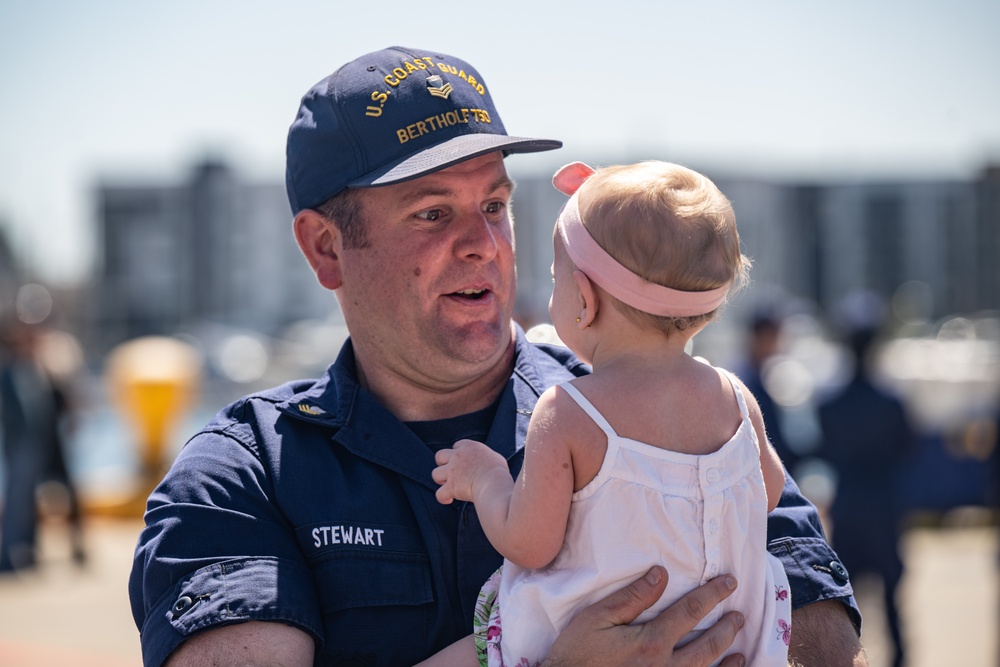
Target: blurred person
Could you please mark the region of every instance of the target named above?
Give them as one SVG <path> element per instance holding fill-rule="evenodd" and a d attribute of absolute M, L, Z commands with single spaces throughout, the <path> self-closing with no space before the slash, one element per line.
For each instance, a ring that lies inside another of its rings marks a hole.
<path fill-rule="evenodd" d="M 45 481 L 55 481 L 65 489 L 72 555 L 76 564 L 84 564 L 86 557 L 83 542 L 83 529 L 79 498 L 67 465 L 64 433 L 70 426 L 71 410 L 69 393 L 59 374 L 54 372 L 45 355 L 45 331 L 41 324 L 28 324 L 12 318 L 2 326 L 5 353 L 0 376 L 0 417 L 2 424 L 5 473 L 3 515 L 0 532 L 0 572 L 11 572 L 33 568 L 37 563 L 37 535 L 39 511 L 36 500 L 39 487 Z"/>
<path fill-rule="evenodd" d="M 286 180 L 297 242 L 321 285 L 335 292 L 351 335 L 323 378 L 293 382 L 245 397 L 225 409 L 185 445 L 159 487 L 150 496 L 130 578 L 130 597 L 147 667 L 198 665 L 404 665 L 428 658 L 469 633 L 479 589 L 503 560 L 486 538 L 472 504 L 444 506 L 435 501 L 434 452 L 463 438 L 481 440 L 506 458 L 514 475 L 520 470 L 528 420 L 542 392 L 590 370 L 564 347 L 530 344 L 511 318 L 516 290 L 513 223 L 509 208 L 514 186 L 503 165 L 506 154 L 556 149 L 560 142 L 508 136 L 482 77 L 471 65 L 451 55 L 393 47 L 359 57 L 306 93 L 288 135 Z M 740 614 L 719 615 L 714 609 L 739 583 L 722 572 L 644 624 L 628 625 L 661 596 L 670 574 L 652 563 L 646 574 L 579 613 L 555 641 L 545 664 L 659 664 L 708 665 L 726 650 L 740 629 Z M 816 512 L 789 478 L 768 526 L 780 537 L 770 548 L 794 574 L 796 638 L 791 649 L 809 666 L 865 664 L 857 632 L 861 621 L 846 575 L 810 567 L 838 560 L 821 533 Z M 706 615 L 715 622 L 702 636 L 679 648 L 678 643 Z"/>
<path fill-rule="evenodd" d="M 837 488 L 830 512 L 833 524 L 832 541 L 847 568 L 856 576 L 860 573 L 872 573 L 881 580 L 887 624 L 894 651 L 892 665 L 904 665 L 904 645 L 896 596 L 904 568 L 898 546 L 901 531 L 902 513 L 898 480 L 904 461 L 914 453 L 916 438 L 902 401 L 873 380 L 871 365 L 884 318 L 879 300 L 871 294 L 860 293 L 847 297 L 839 306 L 838 313 L 845 342 L 850 350 L 854 371 L 851 380 L 836 393 L 820 402 L 818 410 L 822 439 L 817 455 L 830 463 L 837 472 Z"/>
<path fill-rule="evenodd" d="M 742 654 L 751 665 L 786 667 L 792 620 L 789 582 L 781 562 L 766 551 L 766 514 L 777 506 L 785 480 L 780 460 L 767 442 L 759 407 L 734 375 L 690 356 L 684 348 L 714 319 L 731 291 L 743 286 L 750 263 L 741 253 L 735 216 L 728 200 L 707 177 L 679 165 L 650 161 L 595 170 L 579 162 L 558 170 L 552 183 L 570 198 L 557 219 L 554 236 L 553 291 L 548 311 L 560 338 L 594 372 L 551 388 L 541 395 L 529 422 L 523 466 L 515 483 L 505 458 L 481 442 L 465 439 L 437 452 L 433 479 L 442 485 L 436 494 L 440 502 L 471 501 L 490 542 L 505 558 L 501 569 L 485 584 L 474 619 L 475 635 L 467 638 L 464 664 L 485 663 L 491 666 L 540 663 L 558 634 L 577 612 L 642 574 L 651 562 L 661 563 L 671 575 L 665 593 L 639 620 L 649 619 L 718 571 L 735 573 L 741 585 L 719 610 L 744 612 L 746 625 L 728 652 Z"/>
<path fill-rule="evenodd" d="M 767 436 L 782 462 L 788 470 L 794 471 L 800 456 L 790 449 L 785 438 L 782 420 L 782 409 L 774 399 L 764 380 L 765 370 L 769 362 L 779 355 L 784 318 L 778 308 L 771 306 L 759 306 L 754 311 L 748 322 L 748 338 L 745 363 L 737 370 L 737 374 L 746 387 L 757 400 L 762 414 Z"/>

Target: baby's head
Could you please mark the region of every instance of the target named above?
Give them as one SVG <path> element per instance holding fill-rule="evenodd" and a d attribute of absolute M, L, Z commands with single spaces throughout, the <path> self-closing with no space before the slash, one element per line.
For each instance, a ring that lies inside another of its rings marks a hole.
<path fill-rule="evenodd" d="M 630 165 L 601 168 L 585 179 L 577 193 L 579 215 L 589 235 L 618 263 L 647 281 L 691 295 L 677 294 L 681 302 L 702 292 L 707 298 L 713 293 L 719 297 L 708 299 L 710 310 L 698 312 L 698 306 L 687 306 L 671 314 L 654 314 L 626 304 L 612 296 L 614 304 L 629 318 L 641 325 L 651 325 L 667 333 L 702 326 L 714 318 L 728 288 L 739 287 L 745 282 L 750 263 L 742 254 L 733 209 L 729 201 L 708 178 L 684 166 L 656 161 L 648 161 Z"/>

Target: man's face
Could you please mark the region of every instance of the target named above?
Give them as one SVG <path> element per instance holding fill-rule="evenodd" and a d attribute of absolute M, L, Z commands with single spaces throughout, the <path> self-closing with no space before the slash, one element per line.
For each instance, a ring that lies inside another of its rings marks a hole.
<path fill-rule="evenodd" d="M 367 242 L 364 247 L 341 250 L 342 285 L 337 292 L 363 370 L 373 364 L 408 381 L 432 387 L 447 387 L 484 373 L 501 361 L 512 340 L 511 321 L 516 289 L 512 219 L 508 208 L 514 185 L 507 176 L 500 152 L 469 160 L 412 181 L 360 191 Z"/>

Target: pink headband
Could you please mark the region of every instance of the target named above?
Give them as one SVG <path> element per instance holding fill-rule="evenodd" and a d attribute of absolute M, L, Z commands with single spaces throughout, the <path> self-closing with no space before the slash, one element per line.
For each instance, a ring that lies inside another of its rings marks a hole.
<path fill-rule="evenodd" d="M 562 192 L 571 196 L 557 219 L 557 229 L 571 259 L 580 270 L 607 292 L 624 303 L 644 312 L 659 316 L 684 317 L 700 315 L 713 311 L 723 303 L 731 283 L 707 291 L 692 292 L 677 290 L 653 283 L 632 272 L 607 253 L 593 238 L 584 225 L 580 215 L 576 193 L 584 181 L 594 173 L 593 169 L 582 163 L 573 163 L 560 169 L 553 178 L 553 185 Z"/>

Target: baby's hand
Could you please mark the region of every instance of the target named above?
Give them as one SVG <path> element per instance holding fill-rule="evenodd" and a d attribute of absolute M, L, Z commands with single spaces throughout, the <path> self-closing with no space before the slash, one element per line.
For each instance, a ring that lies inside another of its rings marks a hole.
<path fill-rule="evenodd" d="M 439 450 L 434 457 L 438 466 L 432 473 L 432 479 L 441 486 L 436 493 L 436 497 L 441 504 L 449 504 L 455 499 L 474 502 L 476 485 L 495 475 L 503 475 L 509 481 L 510 475 L 505 458 L 481 442 L 466 439 L 457 441 L 451 449 Z"/>

